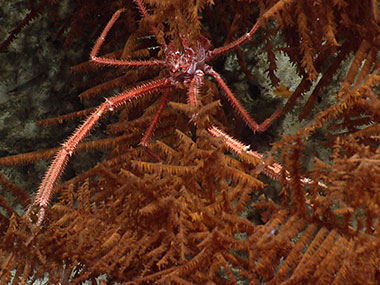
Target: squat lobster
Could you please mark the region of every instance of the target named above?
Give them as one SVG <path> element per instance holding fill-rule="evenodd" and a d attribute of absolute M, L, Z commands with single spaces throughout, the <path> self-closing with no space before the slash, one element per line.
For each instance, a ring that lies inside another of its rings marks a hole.
<path fill-rule="evenodd" d="M 151 93 L 165 89 L 162 99 L 151 123 L 140 143 L 143 147 L 147 146 L 170 94 L 170 90 L 180 85 L 187 87 L 188 104 L 195 106 L 204 80 L 204 76 L 208 75 L 214 78 L 229 100 L 253 132 L 263 132 L 282 112 L 278 110 L 261 124 L 257 124 L 244 109 L 221 77 L 208 63 L 215 57 L 228 52 L 249 40 L 261 24 L 259 19 L 248 33 L 227 45 L 213 49 L 209 40 L 203 36 L 199 36 L 194 46 L 190 47 L 185 35 L 180 36 L 183 50 L 176 49 L 173 40 L 167 45 L 164 41 L 160 42 L 156 29 L 152 26 L 152 30 L 164 53 L 164 60 L 129 61 L 99 57 L 98 53 L 108 33 L 124 9 L 116 11 L 97 40 L 91 52 L 90 57 L 92 62 L 103 65 L 136 67 L 149 66 L 161 66 L 166 68 L 167 72 L 166 77 L 143 84 L 107 99 L 82 123 L 63 145 L 56 155 L 46 174 L 39 188 L 35 199 L 28 212 L 34 207 L 39 207 L 39 213 L 37 225 L 41 225 L 54 188 L 61 175 L 68 160 L 73 154 L 77 146 L 90 132 L 103 115 L 116 109 L 128 102 Z M 148 17 L 148 13 L 141 0 L 134 0 L 143 16 Z M 215 136 L 221 135 L 212 131 L 213 127 L 209 128 L 210 133 Z"/>

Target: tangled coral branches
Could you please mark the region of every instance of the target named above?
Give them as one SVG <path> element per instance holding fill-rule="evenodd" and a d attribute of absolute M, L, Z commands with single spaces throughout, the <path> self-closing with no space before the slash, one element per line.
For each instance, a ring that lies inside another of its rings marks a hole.
<path fill-rule="evenodd" d="M 283 167 L 270 163 L 224 132 L 211 109 L 216 104 L 210 96 L 198 96 L 210 82 L 199 72 L 193 71 L 194 64 L 184 65 L 190 53 L 184 53 L 186 47 L 196 50 L 195 43 L 182 45 L 180 37 L 175 44 L 183 48 L 167 49 L 174 53 L 172 59 L 183 59 L 182 65 L 168 64 L 161 76 L 145 84 L 137 84 L 138 89 L 129 89 L 126 94 L 144 97 L 143 93 L 166 87 L 166 91 L 188 92 L 189 104 L 170 103 L 171 110 L 160 110 L 166 103 L 167 95 L 136 116 L 142 120 L 133 120 L 124 113 L 120 114 L 124 121 L 111 125 L 110 130 L 123 134 L 113 139 L 112 150 L 103 163 L 59 186 L 60 198 L 51 208 L 47 208 L 46 222 L 30 231 L 30 223 L 15 214 L 2 225 L 1 264 L 0 280 L 10 281 L 12 269 L 17 279 L 36 280 L 47 275 L 51 283 L 67 282 L 78 283 L 106 274 L 109 282 L 146 283 L 150 282 L 203 284 L 210 283 L 323 284 L 376 283 L 379 275 L 380 243 L 379 210 L 379 95 L 379 26 L 368 24 L 373 18 L 371 1 L 283 1 L 257 1 L 269 10 L 262 15 L 266 48 L 272 63 L 275 50 L 268 42 L 274 34 L 281 31 L 288 46 L 279 48 L 288 54 L 304 78 L 292 96 L 285 110 L 313 86 L 311 80 L 317 81 L 304 113 L 312 118 L 306 126 L 298 129 L 295 135 L 285 135 L 275 143 L 274 151 L 280 152 Z M 140 130 L 156 121 L 156 114 L 160 114 L 162 124 L 168 129 L 177 120 L 178 136 L 169 136 L 175 131 L 161 132 L 160 140 L 148 145 L 160 159 L 160 163 L 153 162 L 138 144 L 142 136 Z M 354 58 L 338 92 L 320 92 L 336 73 L 350 53 L 355 53 Z M 330 160 L 315 159 L 313 165 L 309 164 L 311 141 L 323 140 L 332 146 L 333 154 Z M 281 191 L 273 191 L 260 180 L 259 173 L 266 171 L 280 175 Z M 105 102 L 90 117 L 90 124 L 119 102 L 114 98 Z M 316 114 L 306 111 L 327 96 L 333 97 L 328 108 L 321 105 Z M 180 108 L 197 123 L 196 130 L 178 115 Z M 202 72 L 207 76 L 207 62 L 198 59 Z M 222 142 L 237 154 L 238 159 L 226 152 Z M 178 80 L 183 79 L 183 89 L 175 89 Z M 208 73 L 223 91 L 224 85 Z M 151 15 L 162 17 L 153 7 Z M 267 17 L 274 17 L 275 23 L 266 22 Z M 329 131 L 331 141 L 327 142 L 325 130 Z M 167 38 L 158 28 L 158 37 Z M 200 41 L 199 34 L 188 37 Z M 269 73 L 275 74 L 275 68 L 271 64 Z M 73 141 L 81 137 L 84 126 Z M 194 106 L 205 97 L 207 101 Z M 101 55 L 92 59 L 101 61 Z M 314 76 L 321 73 L 320 79 Z"/>

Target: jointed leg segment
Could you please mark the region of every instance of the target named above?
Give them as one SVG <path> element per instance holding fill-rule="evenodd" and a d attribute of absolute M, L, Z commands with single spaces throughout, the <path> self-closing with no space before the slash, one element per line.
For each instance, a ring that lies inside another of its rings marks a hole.
<path fill-rule="evenodd" d="M 101 47 L 104 42 L 107 35 L 111 28 L 117 20 L 122 12 L 126 9 L 121 9 L 116 11 L 110 20 L 97 40 L 90 54 L 90 58 L 93 62 L 105 65 L 120 66 L 129 66 L 133 67 L 150 66 L 164 66 L 166 61 L 161 60 L 157 60 L 145 61 L 141 60 L 134 61 L 130 61 L 100 57 L 97 56 Z"/>
<path fill-rule="evenodd" d="M 64 144 L 61 149 L 57 154 L 44 177 L 44 178 L 38 190 L 36 198 L 28 211 L 34 206 L 38 206 L 40 209 L 39 216 L 37 224 L 41 224 L 45 213 L 45 209 L 48 205 L 53 192 L 53 190 L 57 183 L 70 156 L 74 153 L 77 146 L 91 131 L 95 126 L 99 119 L 102 117 L 108 112 L 119 107 L 132 100 L 162 89 L 162 88 L 171 86 L 171 82 L 165 78 L 145 84 L 131 90 L 126 91 L 108 99 L 102 104 L 84 121 Z"/>
<path fill-rule="evenodd" d="M 218 73 L 209 66 L 207 66 L 206 72 L 214 78 L 217 82 L 220 87 L 224 92 L 231 103 L 242 117 L 246 123 L 251 129 L 254 132 L 262 132 L 266 130 L 277 117 L 281 115 L 282 112 L 281 109 L 278 110 L 273 113 L 270 118 L 267 119 L 261 124 L 256 123 L 239 102 L 235 97 L 235 96 L 221 77 Z"/>

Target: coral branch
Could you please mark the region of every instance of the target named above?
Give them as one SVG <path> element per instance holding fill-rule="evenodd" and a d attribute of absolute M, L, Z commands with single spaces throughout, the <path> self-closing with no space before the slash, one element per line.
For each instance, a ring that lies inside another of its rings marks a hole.
<path fill-rule="evenodd" d="M 165 41 L 162 39 L 161 41 L 161 36 L 160 38 L 156 28 L 153 25 L 151 28 L 154 35 L 157 40 L 161 46 L 164 51 L 167 47 Z M 142 14 L 144 18 L 150 17 L 146 9 L 141 0 L 135 0 L 133 1 L 137 4 L 138 8 Z"/>
<path fill-rule="evenodd" d="M 129 61 L 113 59 L 106 58 L 97 56 L 101 47 L 104 42 L 107 35 L 111 28 L 117 20 L 122 12 L 126 9 L 120 9 L 114 13 L 112 17 L 97 40 L 90 54 L 91 61 L 96 63 L 105 65 L 122 66 L 138 67 L 143 66 L 161 66 L 165 65 L 165 61 L 160 60 L 146 61 Z"/>

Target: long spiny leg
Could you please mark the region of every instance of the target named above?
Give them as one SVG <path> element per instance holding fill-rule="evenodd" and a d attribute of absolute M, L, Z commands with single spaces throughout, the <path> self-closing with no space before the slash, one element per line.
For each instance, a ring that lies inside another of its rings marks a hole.
<path fill-rule="evenodd" d="M 149 127 L 145 133 L 140 143 L 143 147 L 148 156 L 156 162 L 161 162 L 161 159 L 151 151 L 148 147 L 149 141 L 152 136 L 155 129 L 158 123 L 163 110 L 167 103 L 170 92 L 170 90 L 167 90 L 162 97 L 158 108 L 151 123 Z"/>
<path fill-rule="evenodd" d="M 242 36 L 236 40 L 224 46 L 217 48 L 214 49 L 209 53 L 210 59 L 216 56 L 223 54 L 232 50 L 238 46 L 246 42 L 251 39 L 253 35 L 256 31 L 260 25 L 261 21 L 260 18 L 251 29 L 250 31 Z"/>
<path fill-rule="evenodd" d="M 276 110 L 273 114 L 262 123 L 258 124 L 253 120 L 237 100 L 232 92 L 224 81 L 219 74 L 215 71 L 210 66 L 206 66 L 205 70 L 207 74 L 208 74 L 215 78 L 218 84 L 222 89 L 231 103 L 236 109 L 240 114 L 249 127 L 255 132 L 262 132 L 266 130 L 282 113 L 281 109 Z M 242 36 L 236 40 L 224 46 L 215 49 L 211 51 L 208 55 L 208 60 L 214 57 L 225 53 L 237 47 L 251 39 L 253 35 L 259 27 L 261 22 L 260 18 L 251 29 L 250 31 Z"/>
<path fill-rule="evenodd" d="M 223 138 L 224 143 L 227 147 L 229 149 L 234 153 L 240 155 L 245 153 L 254 158 L 261 160 L 261 163 L 264 164 L 263 160 L 264 156 L 257 152 L 250 150 L 248 145 L 245 145 L 241 142 L 230 136 L 215 126 L 212 126 L 207 129 L 210 134 L 215 137 L 219 137 Z M 281 176 L 281 172 L 282 168 L 280 164 L 274 163 L 270 165 L 266 165 L 263 169 L 263 173 L 269 177 L 274 180 L 279 180 Z"/>
<path fill-rule="evenodd" d="M 267 119 L 261 124 L 256 123 L 252 118 L 246 111 L 235 97 L 234 95 L 227 85 L 218 73 L 211 68 L 213 67 L 208 66 L 205 69 L 206 73 L 214 77 L 220 87 L 224 92 L 231 103 L 242 117 L 248 126 L 255 132 L 262 132 L 266 130 L 277 117 L 281 115 L 282 112 L 281 109 L 277 110 L 272 114 L 270 118 Z"/>
<path fill-rule="evenodd" d="M 190 82 L 188 92 L 188 104 L 190 104 L 192 106 L 196 106 L 197 104 L 197 98 L 198 98 L 200 93 L 200 89 L 203 83 L 204 77 L 204 72 L 200 70 L 197 70 L 194 76 Z"/>
<path fill-rule="evenodd" d="M 188 90 L 188 96 L 187 101 L 189 105 L 193 106 L 197 106 L 197 98 L 199 98 L 201 86 L 203 85 L 204 77 L 204 72 L 200 70 L 197 70 L 194 76 L 190 82 Z M 196 124 L 197 112 L 192 115 L 191 121 L 195 124 Z"/>
<path fill-rule="evenodd" d="M 162 89 L 165 87 L 171 87 L 171 83 L 169 79 L 164 78 L 159 80 L 150 82 L 139 86 L 131 90 L 126 91 L 108 99 L 102 104 L 83 122 L 63 145 L 61 149 L 57 154 L 45 175 L 37 193 L 36 197 L 28 212 L 35 206 L 39 207 L 39 215 L 37 224 L 40 225 L 44 219 L 45 210 L 48 205 L 52 195 L 54 187 L 56 186 L 68 160 L 73 154 L 77 146 L 90 132 L 95 126 L 98 121 L 104 114 L 108 113 L 132 100 Z"/>
<path fill-rule="evenodd" d="M 140 143 L 141 146 L 147 147 L 149 143 L 150 138 L 151 138 L 159 120 L 161 114 L 163 110 L 167 103 L 170 92 L 171 91 L 167 90 L 162 97 L 158 108 L 151 123 L 149 127 L 145 133 Z"/>
<path fill-rule="evenodd" d="M 239 155 L 245 154 L 256 159 L 260 160 L 263 167 L 262 171 L 265 175 L 274 180 L 280 180 L 282 174 L 283 168 L 280 164 L 276 163 L 271 163 L 273 164 L 266 165 L 263 160 L 264 156 L 258 152 L 250 150 L 248 146 L 230 136 L 215 126 L 208 127 L 208 132 L 215 137 L 219 137 L 223 138 L 223 140 L 228 149 L 235 153 Z M 307 185 L 315 183 L 312 179 L 303 176 L 300 180 L 302 184 Z M 285 183 L 291 180 L 289 172 L 285 170 L 284 172 L 285 178 Z M 323 188 L 327 188 L 326 184 L 319 181 L 318 180 L 317 185 Z"/>
<path fill-rule="evenodd" d="M 168 89 L 164 94 L 162 98 L 158 108 L 150 125 L 140 143 L 144 148 L 147 153 L 151 158 L 157 162 L 162 161 L 147 148 L 149 141 L 153 134 L 154 130 L 158 124 L 159 118 L 164 108 L 167 103 L 170 92 Z M 188 92 L 188 103 L 192 106 L 197 106 L 197 99 L 199 95 L 201 85 L 203 84 L 204 73 L 202 71 L 198 70 L 195 75 L 192 79 L 189 85 Z M 193 115 L 191 120 L 195 123 L 196 114 Z"/>
<path fill-rule="evenodd" d="M 149 66 L 164 66 L 166 61 L 160 60 L 156 60 L 146 61 L 142 60 L 130 61 L 100 57 L 97 56 L 101 47 L 104 42 L 107 35 L 111 28 L 117 20 L 122 12 L 126 9 L 120 9 L 114 13 L 112 17 L 97 40 L 90 54 L 91 61 L 97 63 L 106 65 L 117 66 L 128 66 L 132 67 Z"/>

